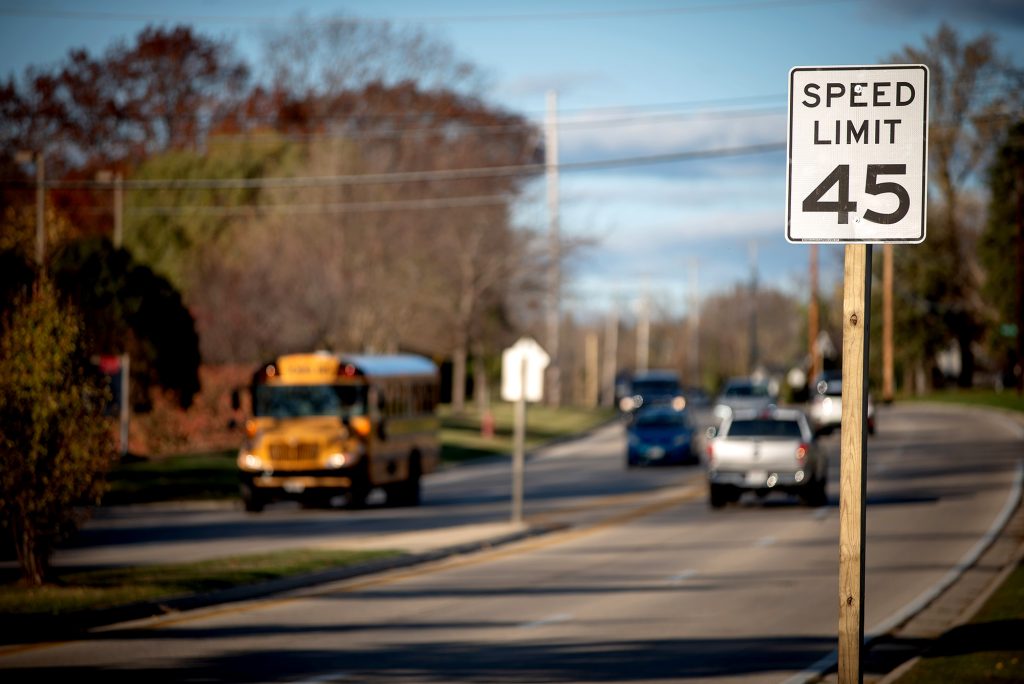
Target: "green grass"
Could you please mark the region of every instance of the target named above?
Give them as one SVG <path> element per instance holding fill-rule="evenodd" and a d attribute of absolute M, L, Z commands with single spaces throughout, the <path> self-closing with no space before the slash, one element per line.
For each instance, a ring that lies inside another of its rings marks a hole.
<path fill-rule="evenodd" d="M 452 413 L 449 407 L 443 407 L 439 413 L 441 420 L 442 460 L 446 462 L 459 462 L 487 455 L 509 453 L 513 450 L 514 404 L 500 403 L 492 406 L 492 413 L 494 420 L 494 436 L 490 438 L 481 435 L 481 416 L 474 406 L 457 415 Z M 554 439 L 581 433 L 606 422 L 616 415 L 612 409 L 592 409 L 573 407 L 562 407 L 556 408 L 531 404 L 527 409 L 525 443 L 528 451 Z"/>
<path fill-rule="evenodd" d="M 238 473 L 236 463 L 237 452 L 232 450 L 190 454 L 151 459 L 138 459 L 117 465 L 107 476 L 109 488 L 103 499 L 104 505 L 109 505 L 191 499 L 219 499 L 236 497 L 238 493 Z"/>
<path fill-rule="evenodd" d="M 55 616 L 128 604 L 135 602 L 224 589 L 331 568 L 348 566 L 371 560 L 395 556 L 400 552 L 391 551 L 295 550 L 225 558 L 201 562 L 131 567 L 59 574 L 51 584 L 38 588 L 26 588 L 13 581 L 0 586 L 0 632 L 16 628 L 20 616 Z"/>
<path fill-rule="evenodd" d="M 954 628 L 939 638 L 931 650 L 898 680 L 898 684 L 924 684 L 952 682 L 967 684 L 986 682 L 1024 682 L 1024 564 L 1019 564 L 1001 587 L 991 596 L 979 612 L 967 624 Z"/>

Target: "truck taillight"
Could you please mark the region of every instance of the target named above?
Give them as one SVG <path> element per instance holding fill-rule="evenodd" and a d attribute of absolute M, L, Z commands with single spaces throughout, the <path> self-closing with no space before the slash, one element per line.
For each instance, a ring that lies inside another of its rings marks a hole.
<path fill-rule="evenodd" d="M 799 464 L 805 463 L 809 449 L 809 445 L 803 443 L 798 446 L 796 453 L 796 459 Z"/>
<path fill-rule="evenodd" d="M 713 464 L 714 458 L 714 453 L 713 444 L 709 442 L 706 446 L 706 454 L 707 464 L 709 465 Z"/>

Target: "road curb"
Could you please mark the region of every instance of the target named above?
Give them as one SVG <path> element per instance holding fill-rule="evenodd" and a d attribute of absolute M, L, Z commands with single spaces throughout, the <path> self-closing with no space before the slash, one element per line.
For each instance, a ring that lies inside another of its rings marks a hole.
<path fill-rule="evenodd" d="M 869 661 L 875 653 L 879 660 L 886 660 L 885 654 L 879 654 L 884 649 L 905 640 L 903 633 L 911 623 L 954 594 L 959 586 L 965 582 L 965 577 L 981 565 L 981 561 L 999 544 L 1007 539 L 1016 519 L 1024 515 L 1024 462 L 1020 462 L 1016 469 L 1010 495 L 989 532 L 934 586 L 865 634 L 862 650 L 865 662 L 865 680 L 883 684 L 895 682 L 928 650 L 929 644 L 919 639 L 909 639 L 913 644 L 905 649 L 901 658 L 889 668 L 876 673 L 873 678 L 868 679 Z M 943 631 L 968 621 L 980 608 L 984 600 L 994 592 L 1024 554 L 1024 545 L 1017 544 L 995 578 L 988 582 L 967 606 L 958 610 L 955 619 L 949 620 Z M 937 402 L 913 402 L 913 405 L 999 416 L 1018 427 L 1018 438 L 1024 440 L 1024 414 L 1000 408 Z M 816 684 L 836 681 L 837 651 L 833 651 L 798 675 L 786 680 L 786 684 Z"/>

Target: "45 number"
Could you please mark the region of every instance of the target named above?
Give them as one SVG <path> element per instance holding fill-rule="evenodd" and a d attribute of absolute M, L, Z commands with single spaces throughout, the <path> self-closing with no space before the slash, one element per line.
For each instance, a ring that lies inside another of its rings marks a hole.
<path fill-rule="evenodd" d="M 850 165 L 838 165 L 803 201 L 802 206 L 803 212 L 816 212 L 837 213 L 839 224 L 848 224 L 849 213 L 857 211 L 857 203 L 849 199 Z M 879 175 L 906 175 L 906 164 L 869 164 L 867 168 L 865 192 L 872 195 L 895 194 L 899 204 L 894 212 L 882 213 L 871 210 L 864 211 L 864 220 L 879 224 L 893 224 L 898 222 L 908 213 L 910 206 L 910 199 L 906 188 L 895 182 L 878 182 Z M 822 197 L 834 186 L 838 186 L 838 201 L 822 201 Z"/>

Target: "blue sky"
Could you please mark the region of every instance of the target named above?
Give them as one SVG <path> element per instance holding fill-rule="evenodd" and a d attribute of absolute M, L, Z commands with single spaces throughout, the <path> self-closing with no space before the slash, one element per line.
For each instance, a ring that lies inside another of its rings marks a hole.
<path fill-rule="evenodd" d="M 100 53 L 113 39 L 129 40 L 145 23 L 191 23 L 207 34 L 233 39 L 244 56 L 257 59 L 261 30 L 301 14 L 310 19 L 336 14 L 407 22 L 423 26 L 485 72 L 485 99 L 540 120 L 548 89 L 557 89 L 561 121 L 559 150 L 562 162 L 623 158 L 785 141 L 788 71 L 794 66 L 884 63 L 905 45 L 921 46 L 944 20 L 968 40 L 988 31 L 996 36 L 998 50 L 1024 68 L 1024 4 L 1016 0 L 838 0 L 814 2 L 795 0 L 594 0 L 465 2 L 458 0 L 297 1 L 235 0 L 118 1 L 0 0 L 0 74 L 20 73 L 27 64 L 54 64 L 74 46 Z M 728 288 L 751 275 L 751 244 L 755 244 L 760 282 L 798 293 L 806 281 L 808 247 L 788 244 L 784 238 L 785 156 L 784 152 L 561 174 L 561 223 L 564 233 L 590 239 L 594 244 L 574 259 L 567 280 L 569 306 L 592 309 L 613 301 L 629 306 L 646 287 L 661 305 L 678 313 L 686 311 L 693 265 L 697 264 L 700 295 Z M 521 220 L 542 230 L 547 226 L 542 183 L 532 190 L 520 210 Z M 821 257 L 823 283 L 841 277 L 841 248 L 827 247 Z"/>

